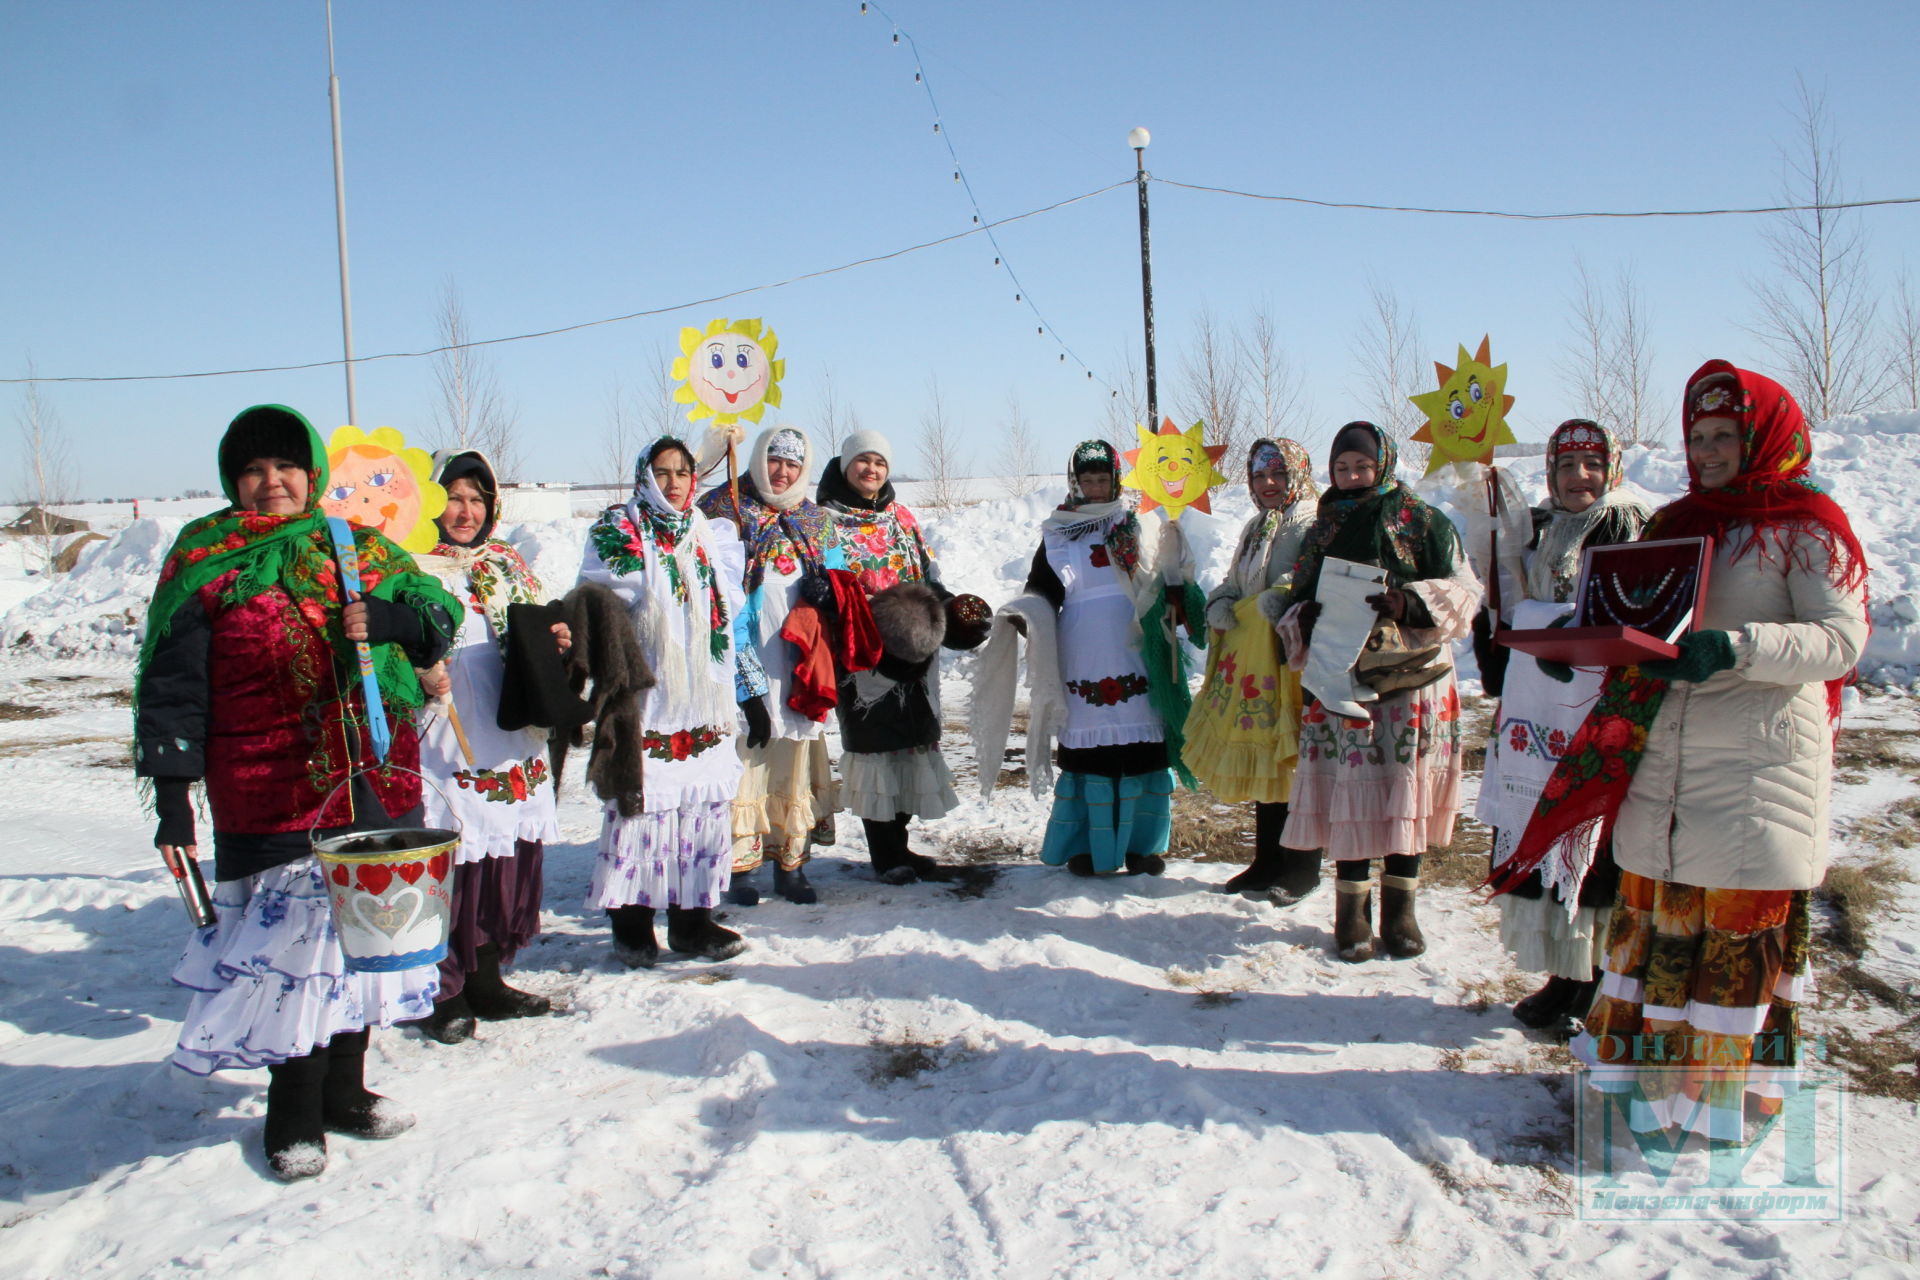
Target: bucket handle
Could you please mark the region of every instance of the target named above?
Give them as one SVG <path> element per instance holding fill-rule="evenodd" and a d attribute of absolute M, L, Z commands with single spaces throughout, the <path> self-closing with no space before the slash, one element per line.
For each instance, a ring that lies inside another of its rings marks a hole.
<path fill-rule="evenodd" d="M 326 795 L 307 831 L 309 849 L 316 845 L 315 835 L 320 821 L 336 796 L 356 778 L 374 772 L 372 768 L 360 766 L 349 770 L 347 776 Z M 432 779 L 418 770 L 395 764 L 383 764 L 382 768 L 409 773 L 418 778 L 437 793 L 447 809 L 449 818 L 456 824 L 454 828 L 457 832 L 462 829 L 448 794 Z"/>

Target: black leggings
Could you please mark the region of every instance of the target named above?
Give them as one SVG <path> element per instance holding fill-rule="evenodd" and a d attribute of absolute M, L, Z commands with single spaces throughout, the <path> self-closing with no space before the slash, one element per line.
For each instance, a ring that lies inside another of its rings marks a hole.
<path fill-rule="evenodd" d="M 1418 878 L 1422 854 L 1407 855 L 1389 855 L 1384 858 L 1383 875 L 1407 878 Z M 1354 859 L 1338 861 L 1336 873 L 1339 880 L 1364 882 L 1370 878 L 1373 859 Z"/>

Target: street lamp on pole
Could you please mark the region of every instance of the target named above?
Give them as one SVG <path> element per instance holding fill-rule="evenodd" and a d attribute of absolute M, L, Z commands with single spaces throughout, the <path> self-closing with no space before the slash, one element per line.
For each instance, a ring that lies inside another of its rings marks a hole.
<path fill-rule="evenodd" d="M 331 0 L 327 1 L 326 12 L 329 73 L 329 97 L 331 113 L 336 216 L 347 411 L 347 422 L 359 424 L 356 401 L 348 257 L 348 249 L 338 82 L 334 66 L 333 29 Z"/>
<path fill-rule="evenodd" d="M 1150 133 L 1145 127 L 1136 127 L 1128 134 L 1128 144 L 1136 153 L 1136 166 L 1144 327 L 1147 410 L 1147 429 L 1157 431 L 1159 423 L 1155 358 L 1155 338 L 1151 278 L 1148 188 L 1148 174 L 1144 167 L 1144 151 L 1151 141 Z"/>

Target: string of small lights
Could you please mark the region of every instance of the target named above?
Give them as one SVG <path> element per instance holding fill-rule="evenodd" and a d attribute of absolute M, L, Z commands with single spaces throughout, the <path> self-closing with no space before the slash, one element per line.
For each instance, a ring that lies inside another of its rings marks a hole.
<path fill-rule="evenodd" d="M 932 130 L 943 141 L 953 166 L 953 179 L 964 191 L 971 207 L 973 222 L 989 229 L 987 237 L 994 250 L 994 266 L 1003 270 L 1014 287 L 1014 301 L 1025 305 L 1034 314 L 1037 335 L 1051 338 L 1058 347 L 1061 363 L 1070 360 L 1084 371 L 1087 378 L 1098 382 L 1117 397 L 1118 390 L 1083 361 L 1042 313 L 1027 287 L 1023 284 L 1001 245 L 990 229 L 994 224 L 987 222 L 953 141 L 951 130 L 946 127 L 915 38 L 897 23 L 880 5 L 869 0 L 862 0 L 859 6 L 860 14 L 875 13 L 890 25 L 893 45 L 905 47 L 914 59 L 915 81 L 924 91 L 933 117 Z"/>

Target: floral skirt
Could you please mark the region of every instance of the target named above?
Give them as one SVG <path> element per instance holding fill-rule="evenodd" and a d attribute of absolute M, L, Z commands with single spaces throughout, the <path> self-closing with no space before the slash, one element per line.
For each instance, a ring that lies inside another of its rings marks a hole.
<path fill-rule="evenodd" d="M 1391 855 L 1419 854 L 1450 843 L 1459 802 L 1462 767 L 1458 747 L 1460 704 L 1452 672 L 1422 689 L 1399 692 L 1370 705 L 1369 719 L 1351 720 L 1332 714 L 1315 698 L 1302 715 L 1298 760 L 1283 845 L 1298 849 L 1320 848 L 1333 860 L 1371 859 Z"/>
<path fill-rule="evenodd" d="M 841 758 L 845 807 L 859 818 L 890 822 L 900 813 L 927 819 L 939 818 L 958 806 L 959 798 L 952 785 L 952 776 L 937 745 L 879 753 L 846 751 Z"/>
<path fill-rule="evenodd" d="M 1748 1098 L 1762 1114 L 1776 1112 L 1795 1083 L 1798 1060 L 1798 1007 L 1810 990 L 1808 890 L 1747 891 L 1712 889 L 1655 880 L 1625 871 L 1613 916 L 1600 992 L 1572 1051 L 1592 1068 L 1590 1084 L 1601 1091 L 1632 1094 L 1628 1123 L 1639 1132 L 1678 1128 L 1719 1140 L 1741 1142 Z"/>
<path fill-rule="evenodd" d="M 819 820 L 830 817 L 839 807 L 839 789 L 832 776 L 830 753 L 823 737 L 808 739 L 775 738 L 760 748 L 740 748 L 744 767 L 739 794 L 733 802 L 733 872 L 743 874 L 756 870 L 769 855 L 786 871 L 802 865 L 809 856 L 808 838 Z"/>
<path fill-rule="evenodd" d="M 1205 679 L 1186 720 L 1183 757 L 1190 772 L 1222 802 L 1286 803 L 1290 799 L 1298 750 L 1302 694 L 1299 674 L 1285 666 L 1273 628 L 1259 609 L 1259 596 L 1249 596 L 1236 604 L 1234 628 L 1220 636 L 1209 652 Z"/>
<path fill-rule="evenodd" d="M 217 923 L 196 932 L 171 977 L 194 992 L 172 1061 L 197 1076 L 228 1068 L 257 1068 L 305 1055 L 341 1033 L 410 1020 L 431 1013 L 439 984 L 433 964 L 389 973 L 349 972 L 332 920 L 328 894 L 317 861 L 309 856 L 251 876 L 217 883 L 213 895 Z"/>
<path fill-rule="evenodd" d="M 622 817 L 612 801 L 603 810 L 603 828 L 586 904 L 590 909 L 626 906 L 705 908 L 716 907 L 731 881 L 731 801 L 690 801 L 677 807 Z"/>

